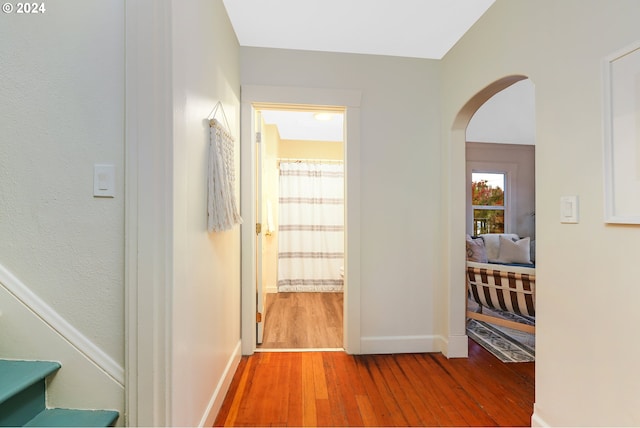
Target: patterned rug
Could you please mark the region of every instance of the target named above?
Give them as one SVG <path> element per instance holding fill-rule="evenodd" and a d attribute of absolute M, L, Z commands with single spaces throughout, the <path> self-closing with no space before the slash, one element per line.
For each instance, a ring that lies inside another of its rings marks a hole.
<path fill-rule="evenodd" d="M 480 320 L 469 319 L 467 322 L 467 335 L 503 362 L 531 362 L 535 361 L 535 335 L 495 325 Z M 535 325 L 535 320 L 528 317 L 524 317 L 500 311 L 494 311 L 484 308 L 485 313 L 507 319 L 515 320 L 526 323 L 531 325 Z"/>

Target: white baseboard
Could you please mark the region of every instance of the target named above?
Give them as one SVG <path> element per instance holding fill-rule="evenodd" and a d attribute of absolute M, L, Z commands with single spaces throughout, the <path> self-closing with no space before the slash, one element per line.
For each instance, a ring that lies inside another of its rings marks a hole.
<path fill-rule="evenodd" d="M 441 350 L 444 355 L 448 358 L 468 358 L 468 337 L 465 333 L 465 335 L 450 335 L 447 340 L 443 340 L 443 346 Z"/>
<path fill-rule="evenodd" d="M 265 293 L 278 293 L 278 290 L 277 285 L 271 285 L 269 286 L 268 286 L 264 289 Z"/>
<path fill-rule="evenodd" d="M 541 418 L 537 409 L 536 410 L 536 405 L 534 402 L 534 412 L 531 419 L 531 426 L 534 427 L 547 427 L 551 426 L 546 421 Z"/>
<path fill-rule="evenodd" d="M 235 374 L 241 358 L 241 341 L 239 341 L 236 346 L 229 359 L 222 376 L 210 400 L 205 413 L 200 422 L 199 427 L 210 427 L 214 425 L 217 416 L 220 410 L 233 378 Z"/>
<path fill-rule="evenodd" d="M 400 353 L 407 353 L 440 352 L 439 340 L 438 336 L 428 335 L 423 335 L 419 336 L 389 336 L 367 337 L 361 338 L 360 354 L 377 354 Z"/>

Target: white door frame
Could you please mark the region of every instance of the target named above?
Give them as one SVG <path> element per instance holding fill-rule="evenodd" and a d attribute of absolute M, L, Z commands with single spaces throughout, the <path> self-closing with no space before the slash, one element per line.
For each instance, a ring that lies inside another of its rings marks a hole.
<path fill-rule="evenodd" d="M 125 73 L 125 241 L 125 276 L 124 280 L 125 306 L 125 426 L 171 426 L 171 370 L 170 357 L 171 331 L 169 327 L 172 281 L 172 197 L 173 98 L 171 80 L 171 14 L 172 2 L 168 0 L 138 0 L 125 2 Z"/>
<path fill-rule="evenodd" d="M 255 133 L 253 105 L 259 103 L 299 105 L 313 105 L 345 107 L 345 182 L 346 186 L 345 199 L 345 278 L 344 313 L 344 346 L 347 353 L 360 354 L 360 163 L 360 109 L 361 91 L 249 85 L 241 85 L 241 214 L 244 221 L 241 228 L 242 242 L 242 278 L 241 321 L 242 351 L 243 355 L 252 355 L 256 349 L 256 243 L 255 236 L 256 214 L 255 206 L 256 202 L 255 167 L 256 157 L 254 137 Z"/>

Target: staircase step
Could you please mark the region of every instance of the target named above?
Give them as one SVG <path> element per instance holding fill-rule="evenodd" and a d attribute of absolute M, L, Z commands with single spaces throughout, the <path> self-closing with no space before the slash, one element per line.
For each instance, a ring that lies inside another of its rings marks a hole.
<path fill-rule="evenodd" d="M 56 409 L 46 409 L 23 426 L 38 427 L 108 427 L 114 424 L 119 415 L 118 411 L 98 410 L 85 410 L 63 409 L 54 408 Z"/>
<path fill-rule="evenodd" d="M 83 427 L 105 427 L 112 426 L 120 415 L 118 411 L 104 410 L 46 409 L 46 390 L 45 378 L 61 368 L 60 363 L 45 361 L 8 360 L 0 359 L 0 426 Z"/>
<path fill-rule="evenodd" d="M 60 369 L 60 364 L 56 362 L 37 361 L 0 360 L 0 426 L 21 426 L 45 409 L 45 378 Z"/>
<path fill-rule="evenodd" d="M 0 405 L 17 394 L 44 379 L 51 374 L 57 371 L 61 366 L 58 362 L 38 361 L 6 360 L 0 360 L 0 378 L 2 381 L 0 384 Z"/>

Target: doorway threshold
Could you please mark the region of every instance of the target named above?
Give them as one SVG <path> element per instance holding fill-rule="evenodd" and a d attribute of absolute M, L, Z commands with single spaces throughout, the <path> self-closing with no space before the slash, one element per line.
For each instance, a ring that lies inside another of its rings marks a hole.
<path fill-rule="evenodd" d="M 271 352 L 269 353 L 276 352 L 345 352 L 345 348 L 256 348 L 254 352 Z"/>

